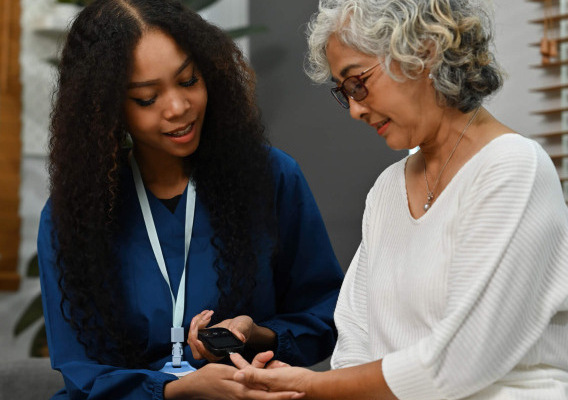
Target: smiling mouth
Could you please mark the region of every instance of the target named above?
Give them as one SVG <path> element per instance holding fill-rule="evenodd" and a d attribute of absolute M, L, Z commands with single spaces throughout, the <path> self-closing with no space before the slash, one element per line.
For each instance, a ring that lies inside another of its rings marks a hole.
<path fill-rule="evenodd" d="M 378 130 L 380 129 L 389 122 L 391 121 L 390 118 L 388 118 L 383 121 L 377 124 L 376 125 L 376 129 Z"/>
<path fill-rule="evenodd" d="M 194 125 L 194 123 L 191 123 L 184 128 L 170 132 L 163 133 L 166 135 L 172 137 L 181 137 L 187 135 L 192 129 Z"/>

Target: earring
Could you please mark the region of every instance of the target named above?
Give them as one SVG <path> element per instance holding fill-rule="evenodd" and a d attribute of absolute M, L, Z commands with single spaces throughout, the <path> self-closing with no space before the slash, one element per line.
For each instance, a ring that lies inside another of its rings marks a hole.
<path fill-rule="evenodd" d="M 434 78 L 434 76 L 431 72 L 428 74 L 428 78 L 431 80 L 435 79 Z"/>

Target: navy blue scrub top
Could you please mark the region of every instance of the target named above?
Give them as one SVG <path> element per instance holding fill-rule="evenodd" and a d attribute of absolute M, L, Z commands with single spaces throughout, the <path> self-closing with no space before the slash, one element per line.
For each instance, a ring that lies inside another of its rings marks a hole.
<path fill-rule="evenodd" d="M 49 349 L 52 367 L 62 373 L 66 386 L 53 399 L 162 399 L 164 384 L 178 378 L 158 371 L 171 357 L 170 328 L 172 324 L 172 306 L 169 288 L 161 275 L 150 244 L 129 167 L 125 167 L 122 186 L 126 206 L 121 217 L 121 230 L 116 241 L 121 269 L 119 279 L 125 282 L 126 319 L 147 346 L 139 350 L 160 356 L 151 363 L 150 369 L 132 370 L 103 365 L 87 357 L 84 347 L 77 341 L 76 333 L 63 318 L 60 309 L 61 293 L 57 285 L 58 273 L 55 267 L 56 247 L 52 237 L 51 205 L 49 199 L 42 211 L 38 239 L 38 250 L 42 296 Z M 272 148 L 271 156 L 275 185 L 275 208 L 278 219 L 279 249 L 274 271 L 270 263 L 270 244 L 262 251 L 251 308 L 247 314 L 258 324 L 274 331 L 277 336 L 276 358 L 294 365 L 311 365 L 324 359 L 332 353 L 336 337 L 333 314 L 343 275 L 333 251 L 321 216 L 309 187 L 297 163 L 282 151 Z M 197 193 L 194 223 L 186 275 L 186 298 L 184 319 L 185 335 L 192 317 L 204 310 L 213 308 L 218 302 L 217 274 L 213 268 L 216 253 L 210 242 L 213 233 L 206 210 Z M 175 296 L 184 265 L 184 232 L 186 192 L 182 196 L 173 214 L 151 192 L 147 191 L 150 205 Z M 205 363 L 192 358 L 189 346 L 184 343 L 184 359 L 197 368 Z"/>

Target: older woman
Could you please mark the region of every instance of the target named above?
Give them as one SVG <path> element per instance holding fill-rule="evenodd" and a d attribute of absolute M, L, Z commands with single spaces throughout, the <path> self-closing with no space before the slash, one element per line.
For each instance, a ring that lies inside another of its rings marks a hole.
<path fill-rule="evenodd" d="M 394 149 L 409 149 L 419 146 L 420 150 L 383 171 L 368 195 L 363 220 L 362 241 L 348 271 L 334 315 L 340 336 L 332 358 L 333 371 L 318 373 L 291 367 L 266 371 L 248 367 L 234 377 L 251 385 L 261 385 L 273 391 L 293 388 L 311 399 L 564 399 L 568 396 L 568 213 L 554 165 L 539 144 L 516 133 L 495 119 L 482 105 L 484 99 L 502 86 L 502 76 L 490 50 L 492 23 L 489 10 L 478 0 L 323 0 L 309 27 L 310 76 L 319 83 L 331 78 L 337 85 L 331 92 L 353 118 L 367 123 Z M 237 356 L 232 357 L 241 368 L 245 365 Z"/>

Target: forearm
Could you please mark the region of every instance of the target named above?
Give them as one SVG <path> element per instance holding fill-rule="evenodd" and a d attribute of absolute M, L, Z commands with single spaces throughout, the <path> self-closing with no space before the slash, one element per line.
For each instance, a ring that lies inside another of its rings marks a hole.
<path fill-rule="evenodd" d="M 186 400 L 196 398 L 201 398 L 201 396 L 208 392 L 207 389 L 207 384 L 211 385 L 210 377 L 205 372 L 202 368 L 198 370 L 188 374 L 177 380 L 166 383 L 164 387 L 164 399 L 169 400 L 177 400 L 175 399 Z"/>
<path fill-rule="evenodd" d="M 179 399 L 183 399 L 185 395 L 185 389 L 183 384 L 178 380 L 167 382 L 164 387 L 164 399 L 169 400 Z"/>
<path fill-rule="evenodd" d="M 382 369 L 382 361 L 380 360 L 358 366 L 310 374 L 304 385 L 306 394 L 304 400 L 341 400 L 348 399 L 371 400 L 397 400 L 396 396 L 390 390 L 383 376 Z M 304 387 L 295 390 L 304 391 Z"/>

